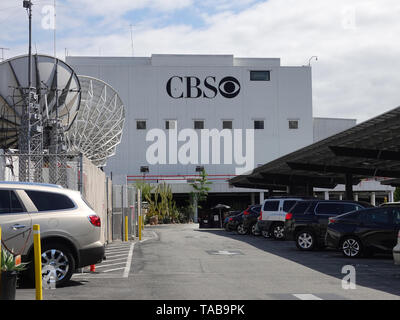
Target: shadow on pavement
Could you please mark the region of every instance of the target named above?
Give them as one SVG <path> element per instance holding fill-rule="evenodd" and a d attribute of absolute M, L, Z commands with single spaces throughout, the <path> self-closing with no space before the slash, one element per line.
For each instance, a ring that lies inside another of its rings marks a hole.
<path fill-rule="evenodd" d="M 196 232 L 213 234 L 231 239 L 242 241 L 268 253 L 281 257 L 327 275 L 335 277 L 341 280 L 345 277 L 347 273 L 342 273 L 342 268 L 347 265 L 351 265 L 355 267 L 356 271 L 356 285 L 382 291 L 399 296 L 400 296 L 400 266 L 395 266 L 391 255 L 375 255 L 370 258 L 360 258 L 350 259 L 343 256 L 341 252 L 326 249 L 322 249 L 310 252 L 305 252 L 299 251 L 293 241 L 280 241 L 263 238 L 262 236 L 240 235 L 235 232 L 228 232 L 224 230 L 216 229 L 197 229 Z"/>

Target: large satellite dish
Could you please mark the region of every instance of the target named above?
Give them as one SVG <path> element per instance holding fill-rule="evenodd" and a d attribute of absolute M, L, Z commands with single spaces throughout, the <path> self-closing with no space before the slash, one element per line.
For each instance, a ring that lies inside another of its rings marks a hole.
<path fill-rule="evenodd" d="M 107 159 L 115 154 L 117 145 L 120 143 L 122 136 L 125 119 L 125 110 L 121 99 L 116 91 L 109 85 L 101 80 L 85 76 L 79 76 L 79 81 L 81 85 L 81 102 L 80 109 L 74 122 L 66 133 L 66 140 L 69 151 L 74 152 L 81 152 L 97 166 L 102 167 L 106 165 Z"/>
<path fill-rule="evenodd" d="M 51 56 L 41 55 L 32 55 L 32 85 L 35 89 L 40 107 L 40 114 L 44 124 L 48 123 L 54 120 L 58 119 L 65 130 L 69 129 L 74 121 L 80 106 L 80 85 L 79 80 L 73 69 L 64 62 Z M 25 56 L 16 57 L 0 63 L 0 149 L 17 149 L 18 147 L 21 122 L 23 111 L 26 106 L 25 100 L 28 88 L 28 69 L 29 59 L 26 54 Z"/>

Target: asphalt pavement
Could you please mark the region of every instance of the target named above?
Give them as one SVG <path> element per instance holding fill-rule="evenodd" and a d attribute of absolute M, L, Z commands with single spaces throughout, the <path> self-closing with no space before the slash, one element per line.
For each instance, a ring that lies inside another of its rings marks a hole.
<path fill-rule="evenodd" d="M 85 300 L 89 299 L 122 300 L 354 300 L 400 300 L 400 267 L 394 265 L 392 256 L 377 256 L 372 258 L 346 259 L 338 252 L 322 250 L 311 252 L 299 252 L 292 241 L 278 241 L 248 235 L 244 236 L 222 230 L 208 229 L 199 229 L 197 224 L 183 224 L 181 225 L 162 225 L 145 228 L 143 241 L 121 242 L 112 243 L 107 248 L 107 260 L 96 266 L 96 273 L 86 272 L 74 275 L 70 284 L 63 288 L 44 291 L 44 300 Z M 26 299 L 34 299 L 34 289 L 17 289 L 17 300 Z M 355 290 L 348 285 L 348 270 L 355 270 Z"/>

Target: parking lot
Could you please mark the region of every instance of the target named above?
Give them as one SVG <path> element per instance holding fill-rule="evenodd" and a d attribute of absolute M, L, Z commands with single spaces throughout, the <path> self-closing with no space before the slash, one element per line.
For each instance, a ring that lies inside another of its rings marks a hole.
<path fill-rule="evenodd" d="M 371 258 L 348 259 L 343 257 L 341 253 L 323 250 L 308 252 L 298 251 L 293 241 L 277 241 L 249 235 L 239 235 L 235 232 L 216 229 L 199 229 L 197 224 L 184 224 L 180 225 L 165 225 L 146 228 L 144 241 L 129 244 L 119 243 L 111 245 L 107 248 L 107 260 L 96 267 L 96 274 L 75 274 L 70 285 L 56 290 L 45 290 L 44 299 L 55 300 L 75 299 L 144 300 L 174 300 L 201 299 L 212 300 L 216 299 L 241 300 L 282 300 L 317 299 L 328 300 L 367 299 L 375 300 L 388 299 L 400 299 L 400 268 L 394 265 L 392 256 L 375 256 Z M 354 266 L 356 273 L 356 289 L 343 289 L 342 280 L 347 275 L 342 273 L 342 268 L 347 265 Z M 29 299 L 34 297 L 34 289 L 18 289 L 16 299 Z M 131 255 L 131 264 L 126 262 Z"/>

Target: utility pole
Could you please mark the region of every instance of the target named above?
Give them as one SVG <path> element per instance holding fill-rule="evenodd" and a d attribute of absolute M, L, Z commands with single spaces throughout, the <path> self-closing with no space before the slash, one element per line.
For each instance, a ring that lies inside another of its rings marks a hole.
<path fill-rule="evenodd" d="M 11 50 L 8 48 L 0 47 L 1 52 L 2 52 L 1 56 L 1 60 L 0 61 L 4 61 L 5 60 L 4 55 L 4 51 L 7 50 Z"/>

